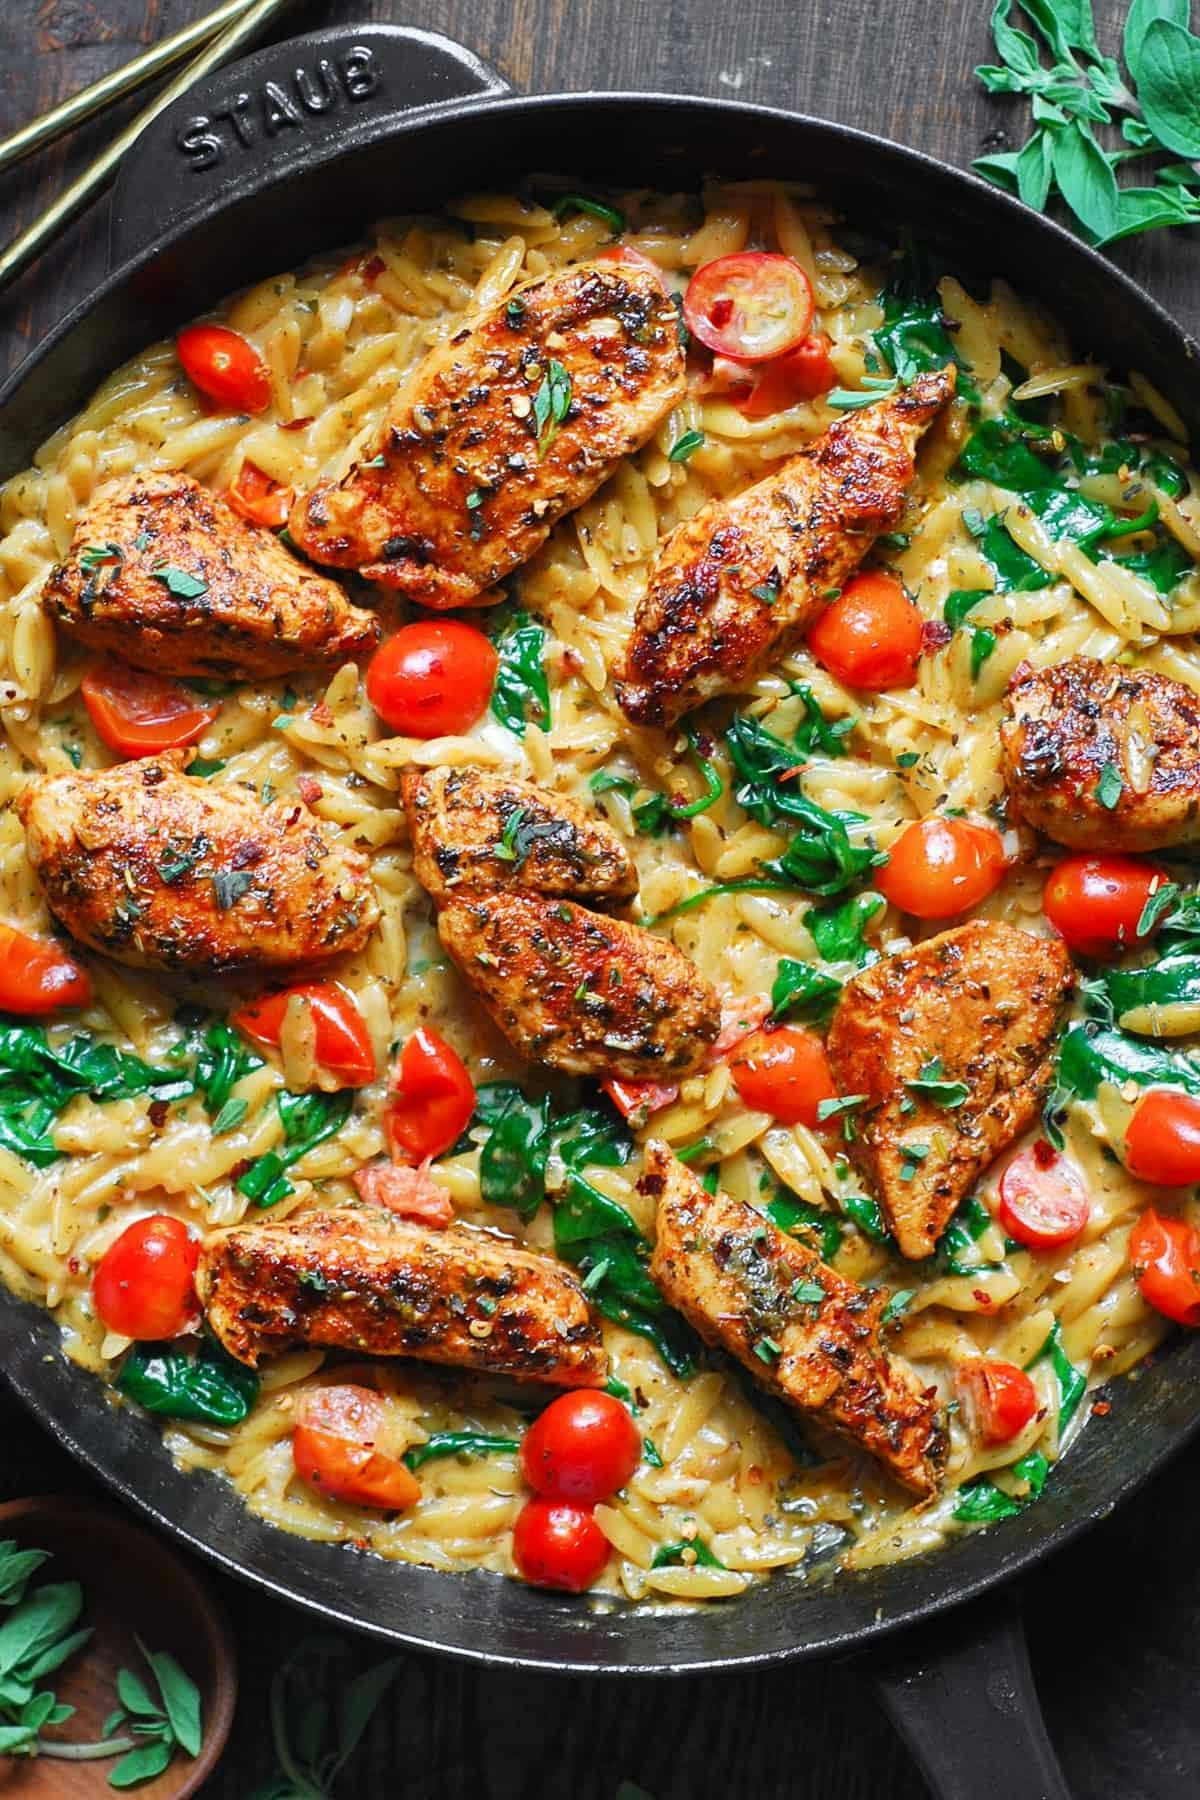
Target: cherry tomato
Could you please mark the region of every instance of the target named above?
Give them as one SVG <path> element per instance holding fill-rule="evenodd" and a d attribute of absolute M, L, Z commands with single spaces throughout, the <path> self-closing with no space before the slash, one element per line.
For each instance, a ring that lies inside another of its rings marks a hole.
<path fill-rule="evenodd" d="M 1013 1364 L 980 1356 L 966 1359 L 958 1364 L 954 1376 L 955 1389 L 971 1435 L 984 1444 L 1008 1442 L 1019 1435 L 1037 1412 L 1039 1402 L 1034 1384 L 1025 1372 Z"/>
<path fill-rule="evenodd" d="M 977 905 L 1003 880 L 1006 862 L 1000 835 L 990 827 L 933 815 L 907 826 L 890 849 L 888 861 L 876 874 L 876 886 L 897 909 L 927 921 L 948 918 Z"/>
<path fill-rule="evenodd" d="M 202 704 L 177 682 L 115 662 L 105 662 L 91 667 L 82 679 L 81 690 L 89 716 L 99 737 L 111 749 L 127 757 L 141 757 L 194 743 L 217 717 L 219 706 Z"/>
<path fill-rule="evenodd" d="M 836 1090 L 823 1043 L 818 1036 L 793 1026 L 785 1026 L 769 1031 L 758 1030 L 745 1039 L 729 1065 L 739 1094 L 746 1106 L 769 1113 L 783 1124 L 801 1123 L 811 1128 L 817 1126 L 819 1103 L 836 1097 Z"/>
<path fill-rule="evenodd" d="M 184 1222 L 163 1214 L 146 1217 L 128 1226 L 104 1254 L 93 1275 L 93 1301 L 97 1314 L 109 1330 L 136 1340 L 164 1340 L 178 1336 L 199 1310 L 193 1279 L 199 1256 L 199 1242 L 191 1237 Z"/>
<path fill-rule="evenodd" d="M 760 252 L 743 252 L 720 258 L 695 271 L 684 296 L 684 317 L 691 334 L 714 352 L 745 362 L 760 362 L 793 349 L 808 335 L 815 305 L 809 280 L 799 265 L 785 255 Z"/>
<path fill-rule="evenodd" d="M 579 1593 L 585 1591 L 601 1573 L 610 1555 L 610 1544 L 596 1523 L 590 1507 L 539 1496 L 527 1502 L 518 1516 L 513 1529 L 513 1558 L 519 1574 L 532 1585 Z"/>
<path fill-rule="evenodd" d="M 248 521 L 275 530 L 282 528 L 286 524 L 295 489 L 277 483 L 253 462 L 246 460 L 242 465 L 235 483 L 226 493 L 226 500 L 235 512 Z"/>
<path fill-rule="evenodd" d="M 421 1026 L 405 1042 L 392 1078 L 393 1094 L 384 1116 L 385 1131 L 395 1160 L 416 1165 L 450 1148 L 461 1136 L 474 1113 L 476 1098 L 473 1081 L 458 1054 L 432 1028 Z"/>
<path fill-rule="evenodd" d="M 32 938 L 8 924 L 0 923 L 0 1011 L 29 1016 L 48 1014 L 60 1008 L 86 1006 L 92 998 L 91 983 L 86 971 L 53 941 Z"/>
<path fill-rule="evenodd" d="M 253 1001 L 233 1015 L 230 1022 L 243 1035 L 260 1044 L 277 1048 L 288 1004 L 295 997 L 306 1004 L 315 1027 L 315 1059 L 329 1072 L 344 1078 L 344 1086 L 362 1086 L 376 1078 L 375 1054 L 363 1016 L 349 993 L 331 982 L 299 985 Z"/>
<path fill-rule="evenodd" d="M 635 246 L 619 242 L 607 246 L 597 252 L 592 260 L 606 262 L 626 263 L 645 270 L 652 273 L 661 284 L 665 286 L 664 273 L 660 265 L 652 258 Z"/>
<path fill-rule="evenodd" d="M 602 1083 L 603 1089 L 626 1120 L 637 1120 L 640 1124 L 651 1114 L 669 1105 L 678 1097 L 679 1085 L 658 1083 L 649 1080 L 641 1081 L 612 1078 Z"/>
<path fill-rule="evenodd" d="M 225 409 L 252 414 L 262 413 L 269 405 L 271 397 L 270 378 L 267 365 L 255 347 L 239 334 L 226 327 L 214 324 L 197 324 L 187 328 L 176 338 L 176 351 L 185 372 L 196 388 Z"/>
<path fill-rule="evenodd" d="M 1164 871 L 1141 858 L 1118 854 L 1078 854 L 1065 857 L 1049 876 L 1043 895 L 1043 913 L 1072 949 L 1085 956 L 1099 956 L 1146 941 L 1138 932 L 1138 923 L 1148 899 L 1168 880 Z"/>
<path fill-rule="evenodd" d="M 641 1459 L 641 1437 L 627 1408 L 616 1398 L 604 1392 L 578 1390 L 561 1395 L 542 1412 L 523 1438 L 520 1464 L 526 1482 L 540 1494 L 586 1503 L 605 1499 L 624 1486 Z"/>
<path fill-rule="evenodd" d="M 833 341 L 819 331 L 807 337 L 796 347 L 762 365 L 749 392 L 734 402 L 744 415 L 751 418 L 762 418 L 823 395 L 837 385 L 838 375 L 829 354 Z"/>
<path fill-rule="evenodd" d="M 354 1171 L 352 1178 L 359 1195 L 370 1204 L 383 1207 L 402 1216 L 432 1225 L 443 1226 L 452 1223 L 455 1215 L 449 1192 L 424 1168 L 382 1163 L 377 1163 Z"/>
<path fill-rule="evenodd" d="M 370 703 L 392 729 L 407 736 L 426 739 L 463 732 L 485 711 L 490 699 L 498 665 L 498 655 L 490 640 L 479 629 L 459 621 L 427 620 L 404 626 L 377 651 L 367 671 L 366 690 Z"/>
<path fill-rule="evenodd" d="M 922 617 L 897 578 L 877 571 L 857 575 L 826 608 L 808 632 L 807 642 L 814 655 L 835 677 L 851 686 L 871 691 L 912 685 L 922 646 Z"/>
<path fill-rule="evenodd" d="M 1180 1186 L 1200 1180 L 1200 1100 L 1182 1091 L 1166 1089 L 1151 1089 L 1137 1102 L 1125 1133 L 1124 1160 L 1127 1168 L 1137 1178 L 1163 1186 Z"/>
<path fill-rule="evenodd" d="M 350 1383 L 320 1388 L 306 1397 L 293 1436 L 293 1460 L 300 1476 L 325 1497 L 353 1505 L 394 1511 L 412 1506 L 420 1497 L 420 1486 L 403 1462 L 374 1447 L 384 1428 L 386 1415 L 382 1398 L 369 1388 Z"/>
<path fill-rule="evenodd" d="M 1090 1216 L 1090 1202 L 1082 1177 L 1073 1164 L 1053 1151 L 1048 1144 L 1038 1144 L 1014 1156 L 1000 1177 L 998 1217 L 1007 1234 L 1025 1247 L 1039 1250 L 1055 1248 L 1074 1240 L 1085 1227 Z"/>
<path fill-rule="evenodd" d="M 1129 1259 L 1141 1294 L 1155 1309 L 1176 1322 L 1191 1326 L 1200 1325 L 1200 1232 L 1182 1220 L 1162 1215 L 1152 1208 L 1145 1212 L 1134 1227 L 1129 1239 Z"/>

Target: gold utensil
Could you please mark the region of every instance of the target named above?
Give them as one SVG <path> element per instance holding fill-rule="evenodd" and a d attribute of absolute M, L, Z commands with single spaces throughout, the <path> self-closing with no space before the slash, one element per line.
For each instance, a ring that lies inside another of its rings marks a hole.
<path fill-rule="evenodd" d="M 253 0 L 213 42 L 157 95 L 112 141 L 95 161 L 59 195 L 47 211 L 0 252 L 0 289 L 12 281 L 42 254 L 55 237 L 83 211 L 112 176 L 126 152 L 145 128 L 188 88 L 243 50 L 285 6 L 289 0 Z"/>

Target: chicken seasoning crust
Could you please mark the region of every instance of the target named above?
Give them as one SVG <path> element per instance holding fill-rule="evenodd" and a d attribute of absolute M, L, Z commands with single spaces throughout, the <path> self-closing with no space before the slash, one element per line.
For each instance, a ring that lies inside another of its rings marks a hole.
<path fill-rule="evenodd" d="M 1082 361 L 1057 324 L 1001 283 L 970 289 L 909 251 L 862 261 L 819 195 L 765 179 L 678 197 L 475 194 L 233 297 L 212 321 L 122 368 L 0 493 L 0 1278 L 57 1315 L 67 1353 L 108 1383 L 95 1400 L 157 1412 L 174 1459 L 234 1483 L 250 1509 L 284 1530 L 439 1568 L 528 1576 L 525 1439 L 548 1405 L 601 1405 L 628 1478 L 586 1502 L 599 1555 L 560 1573 L 566 1586 L 655 1607 L 729 1599 L 782 1569 L 800 1583 L 900 1560 L 1033 1505 L 1108 1384 L 1194 1315 L 1200 1217 L 1186 1134 L 1200 1084 L 1200 905 L 1189 863 L 1200 799 L 1200 487 L 1171 401 L 1133 374 Z M 249 384 L 236 401 L 202 392 L 213 325 L 238 334 Z M 1160 1280 L 1164 1240 L 1185 1273 Z"/>

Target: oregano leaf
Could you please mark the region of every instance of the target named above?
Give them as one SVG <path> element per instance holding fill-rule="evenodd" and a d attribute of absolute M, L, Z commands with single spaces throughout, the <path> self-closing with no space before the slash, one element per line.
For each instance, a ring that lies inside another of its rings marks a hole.
<path fill-rule="evenodd" d="M 1118 225 L 1119 198 L 1114 173 L 1087 125 L 1075 120 L 1056 136 L 1053 147 L 1054 175 L 1068 204 L 1088 230 L 1101 240 L 1108 238 Z"/>
<path fill-rule="evenodd" d="M 1123 49 L 1126 62 L 1136 82 L 1141 83 L 1141 56 L 1146 35 L 1151 25 L 1157 20 L 1165 20 L 1185 28 L 1189 25 L 1190 0 L 1133 0 L 1126 19 L 1123 40 Z M 1137 120 L 1125 120 L 1121 127 L 1127 141 L 1146 147 L 1153 134 Z M 1127 127 L 1135 127 L 1146 135 L 1141 139 L 1131 135 Z"/>
<path fill-rule="evenodd" d="M 1151 21 L 1143 35 L 1138 62 L 1138 91 L 1145 120 L 1160 142 L 1168 148 L 1190 158 L 1200 156 L 1200 40 L 1174 20 L 1160 17 Z"/>

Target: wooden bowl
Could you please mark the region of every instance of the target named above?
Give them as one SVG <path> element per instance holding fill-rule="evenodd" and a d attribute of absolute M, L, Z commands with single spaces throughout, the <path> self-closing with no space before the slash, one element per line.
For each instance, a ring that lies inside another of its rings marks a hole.
<path fill-rule="evenodd" d="M 62 1701 L 78 1709 L 70 1721 L 45 1733 L 49 1739 L 92 1741 L 101 1738 L 103 1722 L 118 1705 L 115 1675 L 124 1665 L 154 1683 L 134 1640 L 138 1635 L 149 1649 L 171 1652 L 201 1691 L 203 1734 L 201 1754 L 193 1760 L 179 1750 L 161 1776 L 132 1790 L 142 1800 L 183 1800 L 196 1792 L 218 1762 L 231 1729 L 237 1689 L 236 1654 L 225 1612 L 180 1557 L 149 1532 L 94 1500 L 77 1495 L 23 1499 L 0 1505 L 0 1540 L 16 1539 L 22 1547 L 47 1549 L 53 1556 L 32 1581 L 78 1579 L 84 1590 L 83 1624 L 94 1627 L 94 1637 L 47 1681 Z M 46 1756 L 0 1758 L 0 1800 L 93 1800 L 114 1794 L 107 1781 L 116 1759 L 77 1762 Z"/>

